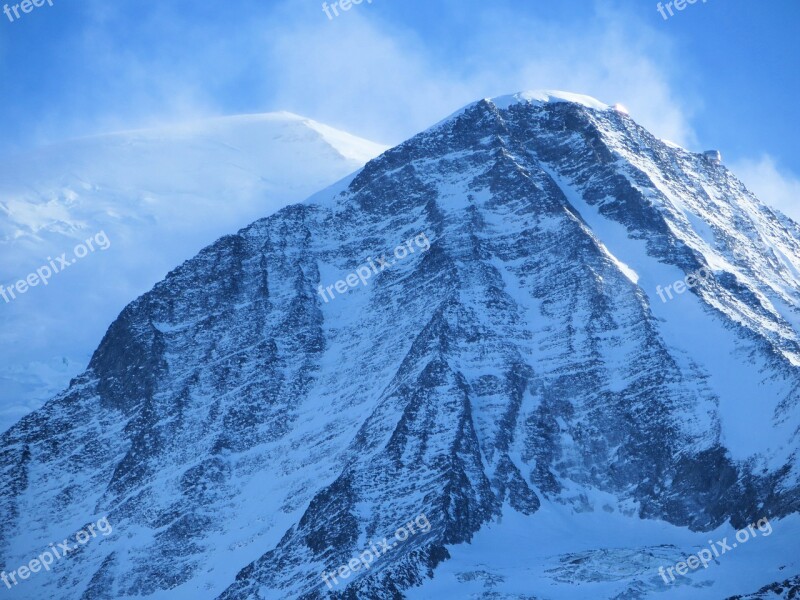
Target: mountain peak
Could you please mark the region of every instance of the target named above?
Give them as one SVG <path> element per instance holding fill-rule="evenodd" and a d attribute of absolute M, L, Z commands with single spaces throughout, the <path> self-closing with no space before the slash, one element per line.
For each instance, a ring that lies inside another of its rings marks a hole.
<path fill-rule="evenodd" d="M 66 149 L 104 144 L 126 145 L 147 143 L 153 145 L 199 143 L 205 141 L 213 144 L 224 145 L 250 153 L 256 153 L 262 150 L 265 139 L 314 142 L 330 147 L 344 159 L 362 164 L 386 150 L 387 146 L 364 139 L 298 114 L 287 111 L 263 112 L 198 118 L 182 122 L 139 128 L 118 130 L 64 141 L 47 146 L 30 154 L 34 159 L 43 153 L 61 153 Z"/>
<path fill-rule="evenodd" d="M 515 104 L 525 103 L 532 104 L 556 103 L 563 102 L 578 104 L 596 110 L 608 110 L 610 106 L 590 96 L 586 95 L 569 92 L 553 90 L 531 90 L 485 99 L 499 108 L 506 109 Z"/>
<path fill-rule="evenodd" d="M 657 569 L 677 565 L 710 540 L 758 539 L 680 581 L 681 597 L 715 600 L 781 583 L 800 572 L 796 549 L 800 468 L 796 449 L 800 408 L 800 237 L 797 227 L 765 208 L 726 170 L 704 157 L 669 148 L 617 110 L 573 94 L 531 92 L 473 104 L 443 126 L 418 134 L 308 201 L 283 209 L 206 248 L 125 309 L 104 336 L 88 368 L 65 392 L 0 437 L 0 549 L 6 570 L 30 560 L 50 540 L 63 539 L 91 519 L 107 518 L 116 532 L 21 586 L 20 598 L 216 598 L 220 600 L 426 598 L 575 598 L 655 598 L 666 589 Z M 131 251 L 163 244 L 170 231 Z M 41 314 L 72 314 L 58 306 Z"/>
<path fill-rule="evenodd" d="M 481 103 L 489 104 L 500 110 L 506 110 L 515 105 L 543 106 L 559 103 L 564 103 L 577 105 L 594 110 L 601 111 L 613 110 L 623 114 L 628 114 L 627 108 L 620 104 L 609 105 L 587 95 L 570 92 L 554 90 L 531 90 L 493 97 L 488 97 L 468 104 L 434 125 L 429 129 L 435 129 L 448 122 L 459 117 Z"/>

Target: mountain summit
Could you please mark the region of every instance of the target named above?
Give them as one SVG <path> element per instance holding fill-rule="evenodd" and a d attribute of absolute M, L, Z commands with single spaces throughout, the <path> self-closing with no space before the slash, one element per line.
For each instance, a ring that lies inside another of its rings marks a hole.
<path fill-rule="evenodd" d="M 527 93 L 479 101 L 377 158 L 339 184 L 215 242 L 127 307 L 109 329 L 86 370 L 61 394 L 0 437 L 0 556 L 6 572 L 105 515 L 115 531 L 9 590 L 13 598 L 123 598 L 315 599 L 444 598 L 560 599 L 769 597 L 776 589 L 787 598 L 800 571 L 799 535 L 800 228 L 758 201 L 723 165 L 656 139 L 621 110 L 584 97 L 556 93 Z M 675 565 L 720 539 L 728 546 L 744 529 L 749 539 L 701 568 L 675 577 Z"/>

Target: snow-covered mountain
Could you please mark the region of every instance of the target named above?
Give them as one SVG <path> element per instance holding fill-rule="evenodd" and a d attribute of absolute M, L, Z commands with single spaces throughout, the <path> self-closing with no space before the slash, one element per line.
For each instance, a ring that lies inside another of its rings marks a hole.
<path fill-rule="evenodd" d="M 655 139 L 621 110 L 572 94 L 529 93 L 478 102 L 379 157 L 348 179 L 210 245 L 125 309 L 108 331 L 85 371 L 65 391 L 0 437 L 0 560 L 8 572 L 105 515 L 115 530 L 6 591 L 13 598 L 415 599 L 576 599 L 794 597 L 800 572 L 800 465 L 798 461 L 800 358 L 800 228 L 762 204 L 720 163 Z M 684 575 L 675 565 L 712 548 L 716 554 Z"/>
<path fill-rule="evenodd" d="M 54 260 L 65 252 L 69 261 L 77 244 L 104 232 L 110 244 L 105 251 L 98 247 L 61 274 L 54 274 L 45 289 L 41 283 L 7 302 L 0 297 L 0 432 L 67 386 L 71 378 L 83 371 L 107 326 L 129 302 L 155 285 L 169 270 L 221 236 L 304 198 L 354 171 L 386 148 L 288 112 L 213 119 L 177 126 L 112 134 L 70 141 L 0 162 L 0 284 L 7 288 Z"/>

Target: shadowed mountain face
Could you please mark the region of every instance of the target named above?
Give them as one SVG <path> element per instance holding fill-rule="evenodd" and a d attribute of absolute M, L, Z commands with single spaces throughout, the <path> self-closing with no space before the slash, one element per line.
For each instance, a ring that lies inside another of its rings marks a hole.
<path fill-rule="evenodd" d="M 587 99 L 520 95 L 477 103 L 377 158 L 348 181 L 209 246 L 132 304 L 113 322 L 87 370 L 63 393 L 1 437 L 0 557 L 7 571 L 105 514 L 115 531 L 11 590 L 13 597 L 114 598 L 402 598 L 428 585 L 458 550 L 510 514 L 534 531 L 538 512 L 615 514 L 637 524 L 656 520 L 697 532 L 785 517 L 798 512 L 800 229 L 761 204 L 723 166 L 655 139 L 626 115 Z M 628 574 L 618 580 L 625 597 L 647 598 L 644 578 Z M 530 580 L 526 594 L 452 597 L 545 598 L 553 590 Z M 786 578 L 765 569 L 741 594 Z M 371 547 L 375 563 L 338 570 Z M 702 269 L 688 290 L 674 282 Z M 406 540 L 393 535 L 407 524 Z"/>

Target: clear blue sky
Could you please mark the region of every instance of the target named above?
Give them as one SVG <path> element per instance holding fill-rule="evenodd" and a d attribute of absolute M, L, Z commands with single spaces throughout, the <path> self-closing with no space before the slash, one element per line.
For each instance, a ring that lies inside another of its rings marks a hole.
<path fill-rule="evenodd" d="M 800 173 L 798 98 L 800 94 L 800 2 L 796 0 L 699 0 L 665 21 L 650 0 L 481 0 L 367 0 L 329 21 L 318 0 L 53 0 L 12 22 L 0 12 L 0 156 L 26 147 L 64 138 L 214 115 L 289 110 L 382 142 L 397 143 L 474 99 L 527 89 L 565 89 L 628 105 L 631 115 L 656 133 L 693 149 L 720 148 L 729 164 L 739 166 L 747 182 L 778 196 L 800 192 L 796 176 Z"/>

